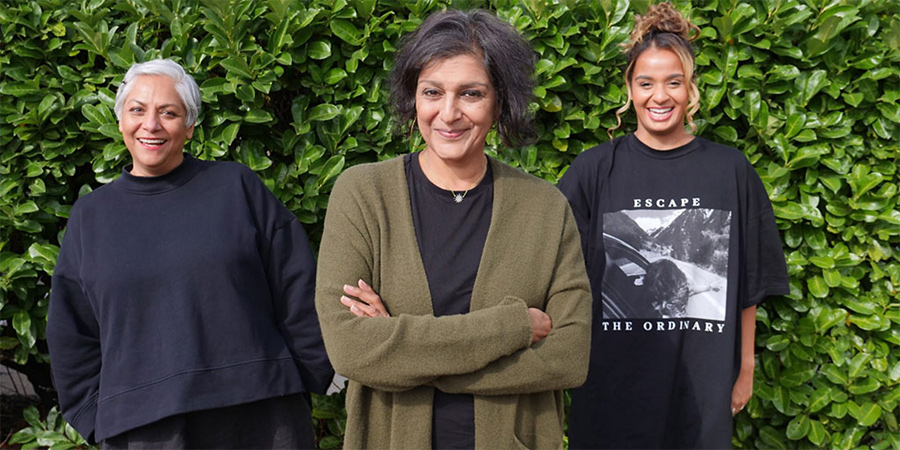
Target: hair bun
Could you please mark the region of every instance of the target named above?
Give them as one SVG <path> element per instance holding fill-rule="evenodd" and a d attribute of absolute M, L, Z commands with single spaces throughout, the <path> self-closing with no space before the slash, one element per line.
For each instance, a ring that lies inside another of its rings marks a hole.
<path fill-rule="evenodd" d="M 630 41 L 625 47 L 626 52 L 630 50 L 633 46 L 641 43 L 646 36 L 652 33 L 671 33 L 679 36 L 691 43 L 699 34 L 699 28 L 686 19 L 682 14 L 669 3 L 661 3 L 656 5 L 650 5 L 646 14 L 635 16 L 635 25 L 630 37 Z"/>

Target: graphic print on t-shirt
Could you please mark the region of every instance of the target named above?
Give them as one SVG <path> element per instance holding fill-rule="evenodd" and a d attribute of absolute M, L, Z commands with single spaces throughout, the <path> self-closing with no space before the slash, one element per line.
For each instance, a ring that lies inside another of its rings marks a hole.
<path fill-rule="evenodd" d="M 701 208 L 660 210 L 642 209 L 605 213 L 603 220 L 603 236 L 606 255 L 606 268 L 602 283 L 603 319 L 624 319 L 689 318 L 724 321 L 726 309 L 728 251 L 731 211 Z"/>

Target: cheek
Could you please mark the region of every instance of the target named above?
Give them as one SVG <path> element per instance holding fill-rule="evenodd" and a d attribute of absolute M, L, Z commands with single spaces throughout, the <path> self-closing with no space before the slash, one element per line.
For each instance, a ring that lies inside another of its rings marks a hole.
<path fill-rule="evenodd" d="M 471 120 L 477 124 L 489 127 L 491 126 L 495 117 L 494 109 L 489 105 L 473 105 L 468 109 L 467 114 Z"/>

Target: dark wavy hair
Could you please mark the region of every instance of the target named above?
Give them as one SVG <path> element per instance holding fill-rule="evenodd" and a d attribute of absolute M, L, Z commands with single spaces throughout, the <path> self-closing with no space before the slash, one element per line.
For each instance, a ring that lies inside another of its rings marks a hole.
<path fill-rule="evenodd" d="M 536 135 L 533 118 L 528 108 L 533 96 L 535 54 L 529 43 L 510 25 L 484 10 L 461 11 L 455 10 L 445 10 L 431 15 L 412 32 L 402 38 L 390 76 L 390 102 L 395 118 L 404 125 L 416 118 L 416 90 L 420 72 L 436 61 L 462 55 L 471 55 L 481 60 L 497 94 L 498 130 L 505 145 L 517 147 L 531 143 Z"/>

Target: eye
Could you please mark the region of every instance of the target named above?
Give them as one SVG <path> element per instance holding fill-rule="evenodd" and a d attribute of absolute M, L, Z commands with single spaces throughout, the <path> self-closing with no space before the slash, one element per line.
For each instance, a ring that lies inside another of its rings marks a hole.
<path fill-rule="evenodd" d="M 440 91 L 434 88 L 426 88 L 422 90 L 422 95 L 426 97 L 436 97 L 440 96 Z"/>
<path fill-rule="evenodd" d="M 460 95 L 465 98 L 472 99 L 479 99 L 485 97 L 485 95 L 483 92 L 476 90 L 463 90 Z"/>
<path fill-rule="evenodd" d="M 143 112 L 143 108 L 135 106 L 135 107 L 130 108 L 128 111 L 134 113 L 141 113 Z"/>
<path fill-rule="evenodd" d="M 643 88 L 647 88 L 651 87 L 651 83 L 644 81 L 640 82 L 639 83 L 639 87 Z"/>
<path fill-rule="evenodd" d="M 178 114 L 172 111 L 168 110 L 164 110 L 160 113 L 163 115 L 169 118 L 174 118 L 178 117 Z"/>
<path fill-rule="evenodd" d="M 682 84 L 683 83 L 679 80 L 673 80 L 669 82 L 669 86 L 674 87 L 680 87 Z"/>

